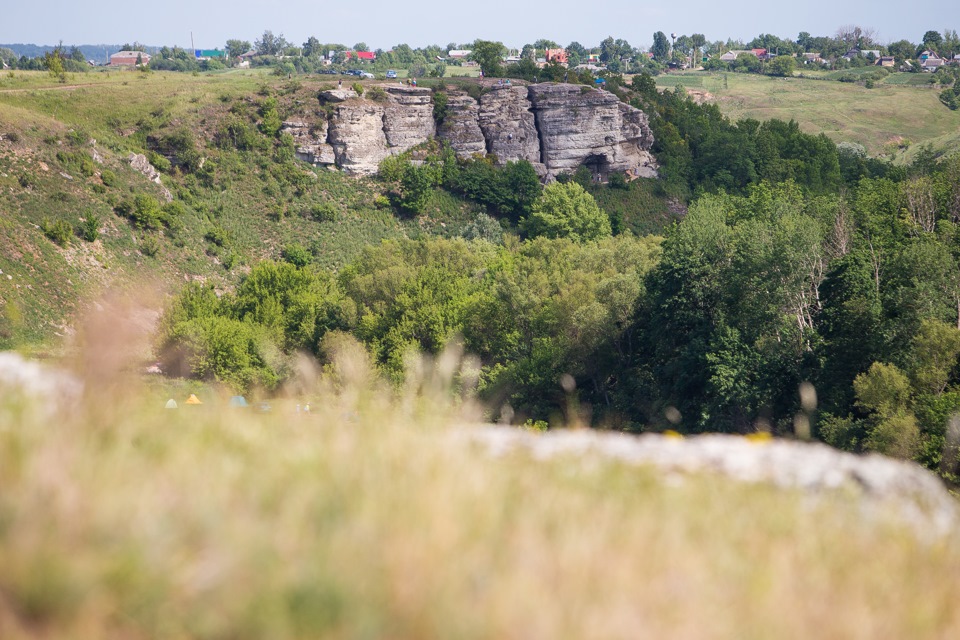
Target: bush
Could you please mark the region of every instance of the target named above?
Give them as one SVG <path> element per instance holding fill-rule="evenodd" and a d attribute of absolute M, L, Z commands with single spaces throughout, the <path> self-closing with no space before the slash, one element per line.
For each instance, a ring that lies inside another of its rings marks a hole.
<path fill-rule="evenodd" d="M 433 94 L 433 117 L 437 124 L 442 124 L 447 114 L 448 94 L 444 92 L 440 91 Z"/>
<path fill-rule="evenodd" d="M 117 186 L 117 178 L 116 174 L 112 171 L 108 169 L 101 170 L 101 180 L 105 186 L 109 187 L 113 187 Z"/>
<path fill-rule="evenodd" d="M 364 88 L 362 84 L 358 82 L 354 82 L 352 86 L 352 89 L 359 95 L 357 96 L 362 96 L 364 92 Z"/>
<path fill-rule="evenodd" d="M 45 236 L 56 244 L 64 247 L 68 245 L 73 235 L 73 230 L 70 224 L 64 220 L 58 220 L 52 223 L 46 219 L 41 222 L 40 227 Z"/>
<path fill-rule="evenodd" d="M 377 86 L 372 86 L 367 93 L 367 97 L 373 101 L 382 102 L 386 102 L 388 98 L 386 91 L 381 87 Z"/>
<path fill-rule="evenodd" d="M 80 234 L 83 239 L 88 242 L 94 242 L 100 237 L 100 225 L 101 221 L 98 215 L 91 213 L 80 224 Z"/>
<path fill-rule="evenodd" d="M 261 121 L 260 126 L 261 132 L 270 137 L 275 137 L 279 132 L 282 125 L 282 120 L 278 110 L 278 104 L 276 98 L 270 97 L 265 99 L 260 108 Z"/>
<path fill-rule="evenodd" d="M 83 151 L 58 151 L 56 155 L 57 159 L 66 170 L 72 173 L 78 173 L 86 177 L 94 176 L 95 170 L 95 166 L 91 157 Z"/>
<path fill-rule="evenodd" d="M 68 143 L 76 147 L 84 146 L 90 139 L 89 135 L 82 129 L 72 129 L 66 135 Z"/>
<path fill-rule="evenodd" d="M 308 216 L 319 222 L 333 222 L 339 217 L 339 211 L 333 203 L 326 202 L 311 206 L 308 210 Z"/>
<path fill-rule="evenodd" d="M 160 243 L 157 237 L 151 235 L 141 237 L 139 249 L 140 253 L 146 256 L 151 257 L 155 256 L 160 251 Z"/>
<path fill-rule="evenodd" d="M 229 234 L 221 225 L 214 225 L 207 230 L 204 236 L 204 239 L 220 247 L 226 247 L 229 243 Z"/>
<path fill-rule="evenodd" d="M 254 150 L 260 146 L 260 139 L 252 126 L 237 116 L 230 115 L 218 131 L 216 135 L 216 141 L 219 147 L 224 148 L 235 148 L 239 150 Z"/>
<path fill-rule="evenodd" d="M 302 245 L 294 243 L 286 246 L 282 251 L 282 259 L 287 262 L 301 268 L 307 266 L 311 261 L 312 257 L 310 252 Z"/>
<path fill-rule="evenodd" d="M 147 151 L 147 157 L 151 165 L 161 172 L 166 173 L 171 169 L 171 162 L 163 155 L 153 151 Z"/>

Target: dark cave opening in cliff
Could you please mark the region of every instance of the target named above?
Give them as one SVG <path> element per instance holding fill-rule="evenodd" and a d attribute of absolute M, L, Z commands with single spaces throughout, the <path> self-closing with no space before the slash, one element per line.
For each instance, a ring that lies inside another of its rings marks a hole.
<path fill-rule="evenodd" d="M 584 159 L 581 165 L 587 168 L 590 172 L 593 180 L 599 182 L 605 182 L 609 173 L 610 162 L 605 154 L 591 154 Z"/>

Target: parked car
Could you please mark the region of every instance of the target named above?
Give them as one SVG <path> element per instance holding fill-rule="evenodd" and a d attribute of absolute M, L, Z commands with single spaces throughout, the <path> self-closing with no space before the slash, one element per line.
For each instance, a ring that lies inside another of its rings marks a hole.
<path fill-rule="evenodd" d="M 393 79 L 397 78 L 397 72 L 394 70 L 388 70 L 386 73 L 386 78 L 389 79 Z"/>
<path fill-rule="evenodd" d="M 374 79 L 375 75 L 371 73 L 367 72 L 362 72 L 362 71 L 357 75 L 361 78 L 366 79 Z"/>

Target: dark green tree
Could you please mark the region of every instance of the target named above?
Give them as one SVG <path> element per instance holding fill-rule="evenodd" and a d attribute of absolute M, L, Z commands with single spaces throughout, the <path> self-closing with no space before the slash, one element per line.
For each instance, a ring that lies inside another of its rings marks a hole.
<path fill-rule="evenodd" d="M 230 39 L 226 41 L 226 51 L 228 58 L 233 59 L 252 49 L 251 43 L 248 41 L 236 39 Z"/>
<path fill-rule="evenodd" d="M 502 75 L 502 60 L 506 52 L 506 47 L 500 42 L 487 41 L 478 39 L 473 43 L 471 56 L 480 66 L 481 70 L 486 77 L 494 77 Z"/>
<path fill-rule="evenodd" d="M 650 51 L 653 53 L 654 60 L 663 63 L 667 62 L 670 57 L 670 43 L 666 35 L 661 31 L 657 31 L 653 36 L 653 44 Z"/>

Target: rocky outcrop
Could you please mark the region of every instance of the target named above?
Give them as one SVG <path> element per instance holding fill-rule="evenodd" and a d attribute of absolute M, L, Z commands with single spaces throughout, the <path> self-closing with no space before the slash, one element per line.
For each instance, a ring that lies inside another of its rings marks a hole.
<path fill-rule="evenodd" d="M 390 155 L 383 126 L 385 109 L 383 105 L 364 101 L 352 101 L 339 104 L 329 122 L 328 133 L 328 141 L 334 149 L 336 165 L 349 173 L 368 175 L 376 173 L 381 160 Z"/>
<path fill-rule="evenodd" d="M 529 86 L 529 97 L 539 133 L 542 152 L 542 161 L 551 175 L 574 171 L 583 164 L 603 178 L 610 173 L 632 171 L 650 162 L 651 158 L 648 152 L 653 140 L 646 114 L 623 103 L 614 95 L 606 91 L 578 85 L 546 83 Z"/>
<path fill-rule="evenodd" d="M 401 153 L 435 136 L 448 142 L 460 158 L 479 154 L 493 154 L 499 164 L 519 160 L 530 161 L 545 180 L 585 166 L 602 179 L 615 172 L 626 172 L 636 177 L 656 177 L 656 164 L 649 151 L 654 140 L 645 113 L 621 102 L 611 93 L 580 85 L 546 83 L 529 86 L 503 86 L 491 88 L 477 100 L 465 93 L 449 92 L 441 123 L 435 124 L 433 94 L 431 89 L 401 85 L 384 86 L 376 101 L 362 97 L 351 90 L 326 90 L 317 96 L 328 114 L 325 122 L 312 123 L 306 118 L 285 123 L 285 130 L 294 136 L 298 158 L 316 165 L 334 165 L 350 173 L 367 175 L 375 173 L 382 158 Z"/>
<path fill-rule="evenodd" d="M 507 86 L 496 88 L 480 97 L 479 125 L 485 139 L 487 152 L 495 155 L 500 164 L 510 161 L 527 160 L 537 166 L 543 167 L 540 161 L 541 149 L 534 116 L 528 96 L 528 88 L 520 86 Z M 544 166 L 543 173 L 547 173 Z"/>
<path fill-rule="evenodd" d="M 290 134 L 294 141 L 296 157 L 300 160 L 315 165 L 335 165 L 336 159 L 333 147 L 325 142 L 328 136 L 328 125 L 326 120 L 321 120 L 312 126 L 303 120 L 284 121 L 280 132 Z"/>
<path fill-rule="evenodd" d="M 436 127 L 433 115 L 432 91 L 428 88 L 403 86 L 388 86 L 386 90 L 389 100 L 384 112 L 383 127 L 386 141 L 392 152 L 402 152 L 436 135 Z"/>
<path fill-rule="evenodd" d="M 479 105 L 471 96 L 464 94 L 449 94 L 444 118 L 438 129 L 438 137 L 449 142 L 452 149 L 461 157 L 469 157 L 475 154 L 485 154 L 487 150 L 485 139 L 479 125 Z"/>
<path fill-rule="evenodd" d="M 133 169 L 145 176 L 146 178 L 160 186 L 160 191 L 162 196 L 166 202 L 171 202 L 173 199 L 172 193 L 162 184 L 160 172 L 151 164 L 146 156 L 141 154 L 130 153 L 127 159 Z"/>

